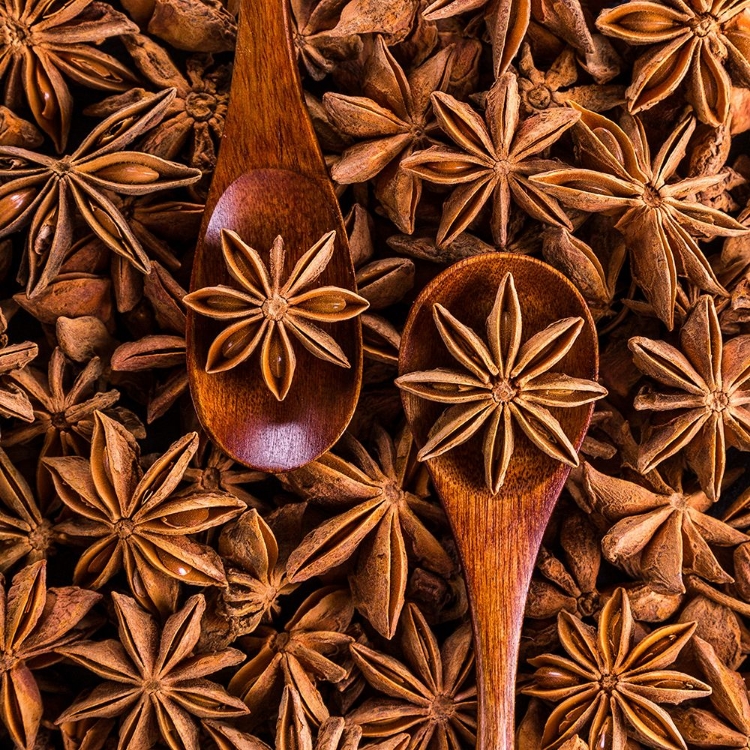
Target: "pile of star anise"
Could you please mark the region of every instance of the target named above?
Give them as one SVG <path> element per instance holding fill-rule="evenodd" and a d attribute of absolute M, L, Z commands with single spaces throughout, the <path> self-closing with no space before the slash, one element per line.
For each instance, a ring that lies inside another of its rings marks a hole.
<path fill-rule="evenodd" d="M 609 9 L 596 0 L 291 0 L 294 38 L 308 106 L 347 221 L 360 296 L 366 298 L 364 387 L 352 427 L 330 454 L 288 475 L 268 476 L 233 463 L 202 435 L 187 388 L 184 295 L 227 107 L 239 0 L 3 0 L 0 8 L 0 396 L 0 748 L 259 750 L 454 750 L 476 746 L 477 690 L 467 598 L 449 528 L 404 419 L 396 377 L 400 334 L 411 302 L 428 281 L 457 259 L 498 250 L 535 255 L 561 271 L 580 289 L 599 327 L 602 388 L 590 430 L 542 546 L 528 599 L 518 678 L 518 750 L 750 748 L 750 704 L 745 672 L 750 641 L 750 478 L 743 474 L 750 440 L 750 15 L 748 0 L 626 0 Z"/>

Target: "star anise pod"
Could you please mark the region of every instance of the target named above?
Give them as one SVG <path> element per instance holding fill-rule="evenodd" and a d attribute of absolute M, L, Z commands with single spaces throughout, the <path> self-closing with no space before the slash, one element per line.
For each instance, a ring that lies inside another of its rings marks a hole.
<path fill-rule="evenodd" d="M 0 512 L 0 571 L 5 572 L 21 560 L 28 564 L 37 562 L 53 554 L 57 536 L 51 520 L 47 516 L 51 503 L 38 500 L 25 478 L 13 464 L 5 452 L 0 448 L 0 504 L 5 507 Z"/>
<path fill-rule="evenodd" d="M 422 178 L 439 185 L 457 186 L 444 205 L 437 240 L 440 245 L 448 245 L 470 225 L 488 201 L 492 203 L 491 229 L 495 243 L 504 247 L 508 241 L 508 227 L 512 200 L 534 220 L 573 228 L 557 201 L 529 181 L 529 176 L 552 169 L 559 163 L 539 156 L 542 152 L 557 141 L 579 118 L 578 112 L 570 108 L 553 108 L 536 114 L 520 122 L 520 99 L 516 74 L 508 72 L 496 80 L 486 99 L 485 123 L 470 106 L 442 92 L 432 94 L 433 109 L 441 128 L 457 147 L 433 146 L 404 160 L 402 167 Z"/>
<path fill-rule="evenodd" d="M 127 195 L 141 195 L 191 184 L 200 178 L 200 172 L 149 154 L 122 150 L 160 121 L 175 97 L 175 91 L 170 89 L 120 110 L 96 126 L 73 153 L 56 159 L 24 149 L 0 146 L 0 238 L 29 226 L 26 246 L 25 271 L 28 275 L 27 293 L 31 296 L 40 294 L 58 274 L 72 243 L 74 206 L 81 218 L 105 245 L 145 274 L 150 268 L 149 258 L 125 219 L 108 196 L 108 192 Z"/>
<path fill-rule="evenodd" d="M 12 380 L 12 375 L 25 368 L 38 354 L 38 346 L 31 342 L 25 342 L 20 344 L 4 345 L 0 347 L 0 416 L 7 418 L 14 417 L 30 423 L 35 419 L 33 407 L 27 394 Z M 5 318 L 0 313 L 0 326 L 3 336 L 6 327 Z"/>
<path fill-rule="evenodd" d="M 38 667 L 48 666 L 59 659 L 58 650 L 72 644 L 84 635 L 82 621 L 92 607 L 102 597 L 95 592 L 73 586 L 46 589 L 46 561 L 40 561 L 24 568 L 14 576 L 9 586 L 3 580 L 0 589 L 0 670 L 3 699 L 0 703 L 0 717 L 7 730 L 14 745 L 25 750 L 34 750 L 43 714 L 42 697 L 35 677 L 31 671 Z"/>
<path fill-rule="evenodd" d="M 577 316 L 559 320 L 524 340 L 522 313 L 512 274 L 506 272 L 497 291 L 493 307 L 487 319 L 487 343 L 439 303 L 433 306 L 433 318 L 447 349 L 464 370 L 437 369 L 406 374 L 395 380 L 399 388 L 430 401 L 449 404 L 431 430 L 427 441 L 418 454 L 420 461 L 441 455 L 471 439 L 481 428 L 485 427 L 483 452 L 486 485 L 494 495 L 502 487 L 514 449 L 518 427 L 538 449 L 555 459 L 572 466 L 578 466 L 578 454 L 551 409 L 578 407 L 604 397 L 608 391 L 595 382 L 551 371 L 572 347 L 583 326 L 583 320 Z"/>
<path fill-rule="evenodd" d="M 323 102 L 330 119 L 340 131 L 356 140 L 355 144 L 346 149 L 331 169 L 331 176 L 337 183 L 348 184 L 374 180 L 376 196 L 386 214 L 402 232 L 409 234 L 414 230 L 415 215 L 422 188 L 420 176 L 402 169 L 402 162 L 414 152 L 436 142 L 434 137 L 438 131 L 431 101 L 431 93 L 445 90 L 450 81 L 452 49 L 448 48 L 439 51 L 407 75 L 379 35 L 374 43 L 372 51 L 365 64 L 362 85 L 362 96 L 352 96 L 331 92 L 324 94 Z"/>
<path fill-rule="evenodd" d="M 286 564 L 291 548 L 290 540 L 295 536 L 292 527 L 299 524 L 298 506 L 291 505 L 281 509 L 270 516 L 268 524 L 254 508 L 246 512 L 235 521 L 224 527 L 218 541 L 218 548 L 226 567 L 227 586 L 220 593 L 225 617 L 231 621 L 231 629 L 235 637 L 250 634 L 262 623 L 270 624 L 274 616 L 280 615 L 280 597 L 291 594 L 300 584 L 290 581 L 286 571 Z"/>
<path fill-rule="evenodd" d="M 360 442 L 349 436 L 342 441 L 336 454 L 331 453 L 286 476 L 292 488 L 311 502 L 337 506 L 353 504 L 351 508 L 324 522 L 308 534 L 289 558 L 287 568 L 291 581 L 298 582 L 320 575 L 356 556 L 356 567 L 350 581 L 355 605 L 368 619 L 375 629 L 387 638 L 393 637 L 405 602 L 409 556 L 418 560 L 422 566 L 448 576 L 455 565 L 434 535 L 428 530 L 422 519 L 443 519 L 441 510 L 426 501 L 424 492 L 413 484 L 418 477 L 413 452 L 413 440 L 409 429 L 402 430 L 395 441 L 381 428 L 374 429 L 377 460 L 368 453 Z"/>
<path fill-rule="evenodd" d="M 725 469 L 727 444 L 745 451 L 750 450 L 750 382 L 750 336 L 739 336 L 723 342 L 713 298 L 705 294 L 699 299 L 680 331 L 680 349 L 664 342 L 640 337 L 631 338 L 629 344 L 635 365 L 645 374 L 667 388 L 666 392 L 648 388 L 643 389 L 635 399 L 634 408 L 664 414 L 664 419 L 652 422 L 639 451 L 638 470 L 645 474 L 668 458 L 683 450 L 691 467 L 697 474 L 702 488 L 711 500 L 719 499 Z"/>
<path fill-rule="evenodd" d="M 408 747 L 419 750 L 435 747 L 474 747 L 476 743 L 477 690 L 474 681 L 474 657 L 470 625 L 464 622 L 441 646 L 418 608 L 409 603 L 402 620 L 401 643 L 406 663 L 358 643 L 350 647 L 356 664 L 370 685 L 386 697 L 369 699 L 346 717 L 348 721 L 362 727 L 364 737 L 389 738 L 404 732 L 411 736 Z"/>
<path fill-rule="evenodd" d="M 711 645 L 696 635 L 693 639 L 693 652 L 712 690 L 710 698 L 715 713 L 696 706 L 678 709 L 672 712 L 672 716 L 682 735 L 691 747 L 703 748 L 733 747 L 738 748 L 747 747 L 750 743 L 750 697 L 742 675 L 725 666 Z"/>
<path fill-rule="evenodd" d="M 575 49 L 567 46 L 546 70 L 541 70 L 535 65 L 529 44 L 524 42 L 518 62 L 518 83 L 522 109 L 526 116 L 555 107 L 565 106 L 568 101 L 574 101 L 594 112 L 606 111 L 624 102 L 624 88 L 618 85 L 602 85 L 594 84 L 574 86 L 578 78 L 578 68 Z"/>
<path fill-rule="evenodd" d="M 90 544 L 80 557 L 74 573 L 74 580 L 97 590 L 124 567 L 132 593 L 144 607 L 163 614 L 174 611 L 181 581 L 201 587 L 226 581 L 220 558 L 210 547 L 194 542 L 189 536 L 226 522 L 244 510 L 244 504 L 229 494 L 208 491 L 187 493 L 176 492 L 185 471 L 198 446 L 197 433 L 187 434 L 154 462 L 144 475 L 139 463 L 139 449 L 131 433 L 121 425 L 100 412 L 96 412 L 90 459 L 74 456 L 45 459 L 58 495 L 75 517 L 59 523 L 56 529 L 67 538 Z"/>
<path fill-rule="evenodd" d="M 215 65 L 211 55 L 188 57 L 184 76 L 166 51 L 147 36 L 140 34 L 125 36 L 123 41 L 141 73 L 157 88 L 175 88 L 176 95 L 162 121 L 151 130 L 141 144 L 142 150 L 165 159 L 176 159 L 187 147 L 188 153 L 187 164 L 205 173 L 213 171 L 216 161 L 216 147 L 223 131 L 228 101 L 231 65 Z M 125 93 L 111 97 L 84 110 L 85 114 L 108 116 L 129 103 L 150 96 L 144 89 L 131 89 Z"/>
<path fill-rule="evenodd" d="M 681 119 L 653 159 L 642 122 L 637 117 L 625 115 L 620 126 L 603 116 L 571 103 L 582 115 L 574 131 L 583 168 L 569 167 L 531 176 L 530 180 L 569 207 L 588 212 L 605 212 L 617 218 L 616 228 L 624 234 L 630 251 L 632 274 L 659 318 L 671 329 L 673 325 L 679 275 L 684 276 L 697 287 L 717 295 L 726 293 L 698 245 L 694 237 L 732 236 L 746 233 L 746 228 L 724 213 L 688 199 L 695 193 L 723 180 L 722 175 L 709 175 L 675 180 L 676 171 L 685 156 L 688 144 L 696 126 L 695 118 L 688 114 Z"/>
<path fill-rule="evenodd" d="M 196 491 L 223 492 L 234 496 L 249 508 L 254 507 L 260 510 L 265 507 L 264 503 L 243 486 L 263 481 L 269 476 L 264 472 L 253 470 L 239 464 L 216 447 L 207 437 L 203 436 L 199 447 L 183 477 L 189 484 L 189 490 Z"/>
<path fill-rule="evenodd" d="M 635 62 L 632 82 L 626 93 L 630 112 L 637 112 L 650 108 L 674 92 L 684 80 L 687 86 L 687 97 L 700 120 L 716 128 L 726 122 L 730 112 L 732 80 L 726 67 L 730 67 L 737 85 L 750 87 L 750 42 L 742 16 L 745 6 L 742 0 L 680 0 L 676 2 L 661 2 L 657 0 L 631 0 L 614 8 L 602 10 L 595 24 L 605 34 L 626 41 L 629 45 L 649 47 Z"/>
<path fill-rule="evenodd" d="M 294 687 L 289 686 L 284 689 L 279 709 L 279 714 L 276 727 L 275 750 L 359 750 L 408 750 L 411 739 L 408 734 L 402 733 L 381 742 L 369 743 L 365 746 L 360 745 L 362 737 L 362 728 L 355 724 L 347 724 L 344 718 L 337 716 L 326 719 L 319 728 L 314 743 L 312 729 L 305 713 L 304 706 L 299 693 Z"/>
<path fill-rule="evenodd" d="M 210 346 L 205 368 L 208 373 L 224 372 L 242 363 L 261 346 L 261 373 L 268 388 L 280 402 L 289 393 L 296 366 L 296 358 L 290 334 L 315 357 L 347 369 L 351 366 L 344 352 L 332 336 L 311 322 L 334 323 L 355 317 L 368 308 L 369 303 L 357 294 L 342 288 L 330 286 L 316 287 L 312 285 L 330 261 L 334 250 L 335 230 L 324 235 L 298 261 L 286 281 L 282 285 L 285 251 L 283 237 L 277 236 L 272 245 L 268 269 L 257 251 L 250 247 L 234 231 L 221 229 L 221 241 L 223 254 L 228 270 L 241 289 L 222 285 L 193 291 L 184 298 L 184 303 L 198 314 L 230 323 Z"/>
<path fill-rule="evenodd" d="M 70 365 L 59 347 L 54 349 L 49 360 L 46 374 L 31 366 L 11 374 L 12 379 L 30 399 L 34 409 L 34 421 L 28 425 L 22 425 L 3 432 L 1 443 L 6 448 L 25 444 L 40 436 L 44 436 L 44 442 L 39 455 L 40 460 L 46 457 L 70 455 L 81 455 L 88 452 L 94 425 L 94 411 L 109 411 L 121 397 L 116 388 L 105 392 L 99 389 L 103 366 L 98 356 L 90 360 L 70 383 L 66 376 Z M 121 415 L 131 417 L 127 420 L 135 437 L 144 438 L 145 432 L 132 412 L 123 411 Z"/>
<path fill-rule="evenodd" d="M 562 511 L 559 538 L 564 555 L 561 559 L 543 545 L 540 549 L 536 564 L 536 572 L 531 581 L 526 601 L 525 616 L 534 619 L 544 619 L 556 616 L 562 609 L 582 616 L 590 616 L 599 610 L 600 595 L 597 589 L 597 579 L 601 563 L 601 553 L 598 533 L 585 515 L 566 507 Z"/>
<path fill-rule="evenodd" d="M 342 4 L 339 0 L 296 0 L 291 4 L 292 16 L 292 35 L 296 51 L 305 70 L 313 80 L 320 81 L 333 71 L 337 62 L 349 58 L 355 57 L 362 49 L 362 41 L 356 33 L 339 34 L 332 31 L 340 19 Z"/>
<path fill-rule="evenodd" d="M 611 524 L 601 543 L 605 557 L 612 563 L 634 567 L 643 579 L 667 593 L 685 593 L 683 574 L 697 575 L 713 583 L 730 583 L 733 579 L 722 567 L 709 545 L 731 548 L 748 541 L 746 535 L 706 513 L 713 503 L 703 491 L 684 492 L 679 481 L 675 487 L 662 486 L 658 492 L 622 479 L 606 475 L 585 463 L 584 468 L 584 488 L 592 508 Z"/>
<path fill-rule="evenodd" d="M 88 641 L 60 648 L 58 652 L 106 680 L 74 702 L 57 720 L 57 724 L 121 717 L 118 747 L 145 750 L 154 746 L 161 739 L 170 749 L 199 750 L 199 726 L 201 721 L 232 718 L 246 714 L 248 710 L 240 700 L 231 696 L 218 684 L 205 679 L 208 675 L 243 662 L 245 656 L 235 648 L 207 654 L 194 653 L 200 634 L 205 601 L 201 594 L 190 597 L 182 608 L 168 618 L 162 627 L 130 597 L 113 592 L 112 597 L 118 625 L 118 640 Z"/>
<path fill-rule="evenodd" d="M 64 78 L 65 74 L 76 83 L 96 89 L 114 91 L 128 89 L 135 81 L 133 74 L 114 57 L 94 48 L 93 44 L 100 44 L 106 39 L 136 32 L 138 27 L 107 3 L 82 0 L 67 2 L 60 0 L 28 0 L 28 2 L 8 2 L 0 6 L 0 80 L 5 79 L 5 104 L 17 108 L 22 99 L 26 100 L 39 127 L 53 139 L 59 153 L 65 148 L 73 114 L 73 99 Z"/>
<path fill-rule="evenodd" d="M 334 684 L 347 678 L 347 671 L 335 661 L 353 639 L 345 633 L 351 623 L 353 608 L 348 591 L 334 587 L 323 587 L 311 594 L 300 606 L 281 632 L 270 626 L 261 626 L 251 635 L 242 638 L 237 642 L 251 657 L 233 676 L 228 689 L 243 700 L 250 710 L 249 722 L 256 724 L 262 721 L 268 709 L 277 706 L 285 686 L 293 686 L 298 690 L 307 716 L 317 726 L 328 718 L 329 711 L 316 683 L 320 681 Z"/>
<path fill-rule="evenodd" d="M 558 618 L 559 637 L 568 657 L 547 654 L 531 659 L 530 663 L 536 668 L 531 685 L 522 689 L 523 693 L 559 704 L 547 720 L 542 741 L 545 750 L 559 747 L 575 734 L 587 732 L 589 747 L 624 748 L 627 734 L 657 750 L 686 750 L 686 745 L 669 714 L 662 706 L 708 696 L 711 691 L 709 686 L 688 674 L 668 669 L 691 638 L 695 629 L 695 623 L 668 625 L 654 630 L 638 642 L 634 642 L 634 621 L 627 592 L 619 588 L 603 608 L 596 630 L 567 612 L 561 612 Z"/>

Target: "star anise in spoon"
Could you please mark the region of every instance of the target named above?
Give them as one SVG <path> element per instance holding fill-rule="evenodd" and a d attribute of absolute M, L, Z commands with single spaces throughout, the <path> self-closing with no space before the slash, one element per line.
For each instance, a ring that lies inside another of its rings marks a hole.
<path fill-rule="evenodd" d="M 578 466 L 578 454 L 551 409 L 570 408 L 583 405 L 604 397 L 608 391 L 593 381 L 576 378 L 552 370 L 573 346 L 583 326 L 583 320 L 577 316 L 559 320 L 524 340 L 522 313 L 512 274 L 507 273 L 498 288 L 493 307 L 487 319 L 487 343 L 439 303 L 433 309 L 434 320 L 447 349 L 463 369 L 457 370 L 443 368 L 406 374 L 394 381 L 400 388 L 427 400 L 448 405 L 431 430 L 427 441 L 420 451 L 419 460 L 425 460 L 440 455 L 471 439 L 481 428 L 485 428 L 483 452 L 486 485 L 495 494 L 503 485 L 513 452 L 518 428 L 540 450 L 555 459 L 572 466 Z"/>

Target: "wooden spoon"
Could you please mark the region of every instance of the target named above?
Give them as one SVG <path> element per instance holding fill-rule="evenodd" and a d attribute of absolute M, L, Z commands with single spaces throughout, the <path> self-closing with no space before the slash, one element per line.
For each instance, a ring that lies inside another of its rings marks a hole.
<path fill-rule="evenodd" d="M 475 638 L 479 700 L 478 748 L 482 750 L 512 750 L 514 741 L 515 676 L 526 595 L 542 536 L 570 468 L 539 451 L 519 430 L 515 430 L 516 445 L 503 486 L 495 496 L 485 486 L 480 435 L 458 447 L 426 462 L 449 518 L 460 555 L 470 598 Z M 433 321 L 433 304 L 440 303 L 481 336 L 500 283 L 507 271 L 513 273 L 522 312 L 524 340 L 551 323 L 570 316 L 580 316 L 585 323 L 573 347 L 554 369 L 575 377 L 596 380 L 598 367 L 597 339 L 594 325 L 583 298 L 568 280 L 546 264 L 526 256 L 499 253 L 477 256 L 457 263 L 434 279 L 423 291 L 411 310 L 402 339 L 399 368 L 401 374 L 444 367 L 456 369 L 456 362 L 448 352 Z M 429 431 L 445 406 L 402 392 L 406 413 L 419 447 L 425 444 Z M 554 411 L 576 450 L 581 445 L 593 411 L 593 404 Z"/>
<path fill-rule="evenodd" d="M 236 287 L 227 271 L 221 250 L 221 229 L 233 230 L 267 262 L 276 235 L 282 235 L 286 250 L 283 278 L 287 277 L 297 260 L 327 232 L 337 230 L 333 256 L 315 285 L 355 289 L 354 273 L 341 214 L 304 102 L 290 29 L 289 10 L 286 0 L 243 1 L 241 9 L 229 109 L 194 261 L 191 291 L 221 284 Z M 362 352 L 361 326 L 357 318 L 319 327 L 334 336 L 350 363 L 350 370 L 319 360 L 294 341 L 297 364 L 291 388 L 284 401 L 278 401 L 261 379 L 258 350 L 242 364 L 225 372 L 208 374 L 205 369 L 209 347 L 224 326 L 220 322 L 189 312 L 187 318 L 187 362 L 192 396 L 199 419 L 212 440 L 237 461 L 257 469 L 276 472 L 290 470 L 314 460 L 336 442 L 352 418 L 361 384 Z"/>

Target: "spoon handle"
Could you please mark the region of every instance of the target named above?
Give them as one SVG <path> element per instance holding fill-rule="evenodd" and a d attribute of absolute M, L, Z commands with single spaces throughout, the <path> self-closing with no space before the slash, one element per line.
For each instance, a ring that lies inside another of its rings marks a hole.
<path fill-rule="evenodd" d="M 542 536 L 557 496 L 569 471 L 562 465 L 541 492 L 547 497 L 524 497 L 511 486 L 503 487 L 501 493 L 487 500 L 474 497 L 459 497 L 449 492 L 441 492 L 450 520 L 463 565 L 472 611 L 477 661 L 479 729 L 477 750 L 512 750 L 514 743 L 515 680 L 526 596 Z"/>
<path fill-rule="evenodd" d="M 289 0 L 243 0 L 241 4 L 236 51 L 230 97 L 231 105 L 227 114 L 221 145 L 219 162 L 213 180 L 211 192 L 215 201 L 237 177 L 254 169 L 284 169 L 328 181 L 326 168 L 304 100 L 291 30 Z"/>

